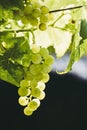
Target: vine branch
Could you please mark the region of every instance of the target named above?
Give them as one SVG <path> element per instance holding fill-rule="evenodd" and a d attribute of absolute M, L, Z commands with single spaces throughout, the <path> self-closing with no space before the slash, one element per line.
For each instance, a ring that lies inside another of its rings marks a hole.
<path fill-rule="evenodd" d="M 85 6 L 87 6 L 87 5 L 82 5 L 78 6 L 72 7 L 61 9 L 60 9 L 49 11 L 49 13 L 53 13 L 62 11 L 71 10 L 72 10 L 84 7 Z"/>

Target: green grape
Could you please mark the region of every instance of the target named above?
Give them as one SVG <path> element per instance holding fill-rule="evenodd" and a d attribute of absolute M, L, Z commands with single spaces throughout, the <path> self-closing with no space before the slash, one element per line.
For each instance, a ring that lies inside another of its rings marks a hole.
<path fill-rule="evenodd" d="M 54 63 L 54 59 L 53 56 L 49 55 L 45 58 L 45 64 L 50 65 L 52 65 Z"/>
<path fill-rule="evenodd" d="M 41 73 L 37 73 L 34 77 L 36 81 L 40 81 L 42 78 L 42 73 L 40 72 Z"/>
<path fill-rule="evenodd" d="M 49 54 L 49 50 L 48 52 L 47 48 L 43 48 L 45 47 L 41 48 L 39 54 L 40 52 L 40 55 L 44 58 L 48 56 Z"/>
<path fill-rule="evenodd" d="M 37 86 L 37 82 L 34 78 L 31 82 L 30 80 L 30 84 L 31 88 L 35 88 Z"/>
<path fill-rule="evenodd" d="M 32 15 L 33 17 L 38 18 L 40 16 L 41 12 L 40 8 L 37 8 L 33 10 Z"/>
<path fill-rule="evenodd" d="M 46 15 L 41 15 L 40 17 L 40 21 L 41 23 L 45 23 L 48 22 L 48 16 Z"/>
<path fill-rule="evenodd" d="M 20 87 L 18 90 L 19 97 L 20 96 L 27 96 L 28 94 L 28 89 L 23 87 L 24 88 Z"/>
<path fill-rule="evenodd" d="M 22 23 L 25 24 L 29 24 L 29 21 L 26 16 L 22 16 L 21 19 Z"/>
<path fill-rule="evenodd" d="M 27 116 L 31 116 L 33 113 L 34 112 L 30 110 L 29 107 L 25 107 L 24 110 L 24 114 Z"/>
<path fill-rule="evenodd" d="M 18 101 L 21 106 L 26 106 L 28 103 L 28 99 L 25 95 L 24 97 L 19 97 Z"/>
<path fill-rule="evenodd" d="M 24 10 L 24 14 L 27 15 L 32 14 L 33 8 L 32 4 L 29 4 L 25 6 Z"/>
<path fill-rule="evenodd" d="M 38 87 L 42 92 L 45 88 L 46 87 L 44 82 L 38 82 L 37 88 Z"/>
<path fill-rule="evenodd" d="M 40 106 L 40 102 L 39 99 L 32 99 L 28 104 L 28 108 L 32 111 L 34 111 Z"/>
<path fill-rule="evenodd" d="M 45 31 L 47 29 L 47 25 L 45 23 L 41 23 L 39 24 L 39 28 L 41 31 Z"/>
<path fill-rule="evenodd" d="M 36 64 L 32 64 L 30 67 L 30 73 L 34 75 L 38 74 L 39 72 L 40 74 L 41 68 L 40 66 L 42 65 Z M 33 78 L 34 78 L 34 77 L 33 76 Z"/>
<path fill-rule="evenodd" d="M 38 54 L 32 54 L 31 57 L 31 61 L 35 64 L 39 64 L 42 60 L 41 56 L 39 55 L 41 54 L 36 53 Z"/>
<path fill-rule="evenodd" d="M 38 19 L 34 17 L 30 17 L 29 20 L 30 24 L 33 26 L 37 26 L 38 24 Z"/>
<path fill-rule="evenodd" d="M 43 100 L 45 97 L 45 92 L 43 91 L 41 91 L 41 93 L 39 97 L 36 97 L 40 100 Z"/>
<path fill-rule="evenodd" d="M 37 87 L 33 88 L 31 91 L 31 95 L 34 97 L 39 97 L 41 93 L 41 90 Z"/>
<path fill-rule="evenodd" d="M 50 77 L 49 74 L 45 73 L 44 73 L 42 78 L 42 82 L 46 82 L 45 83 L 49 81 Z"/>
<path fill-rule="evenodd" d="M 25 87 L 25 88 L 30 86 L 30 81 L 24 79 L 24 80 L 21 81 L 20 84 L 21 87 Z"/>
<path fill-rule="evenodd" d="M 38 53 L 40 51 L 40 47 L 38 45 L 34 44 L 32 44 L 31 47 L 33 53 Z"/>
<path fill-rule="evenodd" d="M 44 6 L 41 6 L 41 13 L 44 14 L 48 14 L 49 12 L 49 11 L 48 7 Z"/>
<path fill-rule="evenodd" d="M 34 76 L 30 71 L 27 71 L 24 76 L 24 78 L 27 80 L 31 80 L 29 81 L 33 80 Z"/>
<path fill-rule="evenodd" d="M 51 72 L 52 68 L 51 64 L 50 66 L 44 63 L 40 65 L 42 66 L 41 67 L 42 73 L 47 73 Z"/>

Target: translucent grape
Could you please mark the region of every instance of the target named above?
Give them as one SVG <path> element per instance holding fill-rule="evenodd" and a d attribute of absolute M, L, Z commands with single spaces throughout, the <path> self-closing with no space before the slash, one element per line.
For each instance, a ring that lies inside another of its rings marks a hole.
<path fill-rule="evenodd" d="M 40 72 L 41 73 L 36 73 L 38 74 L 34 75 L 35 79 L 37 82 L 41 80 L 42 78 L 42 73 Z"/>
<path fill-rule="evenodd" d="M 49 81 L 50 77 L 46 72 L 46 74 L 44 73 L 43 75 L 42 82 L 46 82 L 45 83 Z"/>
<path fill-rule="evenodd" d="M 32 64 L 30 67 L 30 73 L 35 75 L 39 73 L 41 70 L 40 65 L 38 64 Z M 33 78 L 34 78 L 34 77 L 33 76 Z"/>
<path fill-rule="evenodd" d="M 40 47 L 38 45 L 34 44 L 32 44 L 31 47 L 33 53 L 38 53 L 40 51 Z"/>
<path fill-rule="evenodd" d="M 28 89 L 23 87 L 22 89 L 21 86 L 18 90 L 19 97 L 20 96 L 27 96 L 28 94 Z"/>
<path fill-rule="evenodd" d="M 39 54 L 40 52 L 40 55 L 44 58 L 48 56 L 49 54 L 49 50 L 48 52 L 47 48 L 41 48 Z"/>
<path fill-rule="evenodd" d="M 26 106 L 28 103 L 28 99 L 25 95 L 24 97 L 19 97 L 18 101 L 21 106 Z"/>
<path fill-rule="evenodd" d="M 40 21 L 41 23 L 45 23 L 48 22 L 48 16 L 46 15 L 41 15 L 40 17 Z"/>
<path fill-rule="evenodd" d="M 29 4 L 25 6 L 24 10 L 24 14 L 27 15 L 32 14 L 33 8 L 32 4 Z"/>
<path fill-rule="evenodd" d="M 43 31 L 47 29 L 47 25 L 44 23 L 40 23 L 39 28 L 42 32 Z"/>
<path fill-rule="evenodd" d="M 42 67 L 41 71 L 42 69 L 42 73 L 48 73 L 52 70 L 52 66 L 50 64 L 50 66 L 44 63 L 45 64 L 41 64 L 41 69 Z"/>
<path fill-rule="evenodd" d="M 24 76 L 24 77 L 26 80 L 30 80 L 30 81 L 34 79 L 34 75 L 29 71 L 27 71 Z"/>
<path fill-rule="evenodd" d="M 25 80 L 25 79 L 21 81 L 20 84 L 21 87 L 26 87 L 24 88 L 29 87 L 30 83 L 30 81 L 29 80 Z"/>
<path fill-rule="evenodd" d="M 30 83 L 31 88 L 35 88 L 37 86 L 37 82 L 34 78 Z"/>
<path fill-rule="evenodd" d="M 29 21 L 26 16 L 22 16 L 21 19 L 22 23 L 25 24 L 29 24 Z"/>
<path fill-rule="evenodd" d="M 36 53 L 38 54 L 32 54 L 31 57 L 31 61 L 35 64 L 39 64 L 40 63 L 42 59 L 40 55 L 41 54 Z"/>
<path fill-rule="evenodd" d="M 41 90 L 37 87 L 36 87 L 32 89 L 31 94 L 33 97 L 39 97 L 41 93 Z"/>
<path fill-rule="evenodd" d="M 32 16 L 36 18 L 40 16 L 41 12 L 40 8 L 37 8 L 33 10 L 32 15 Z"/>
<path fill-rule="evenodd" d="M 38 87 L 42 92 L 45 88 L 46 87 L 44 82 L 38 82 L 37 88 Z"/>
<path fill-rule="evenodd" d="M 54 63 L 54 59 L 53 56 L 49 55 L 45 58 L 45 64 L 50 65 L 52 65 Z"/>
<path fill-rule="evenodd" d="M 28 107 L 31 111 L 35 111 L 40 105 L 40 101 L 38 99 L 34 99 L 32 100 L 28 103 Z"/>
<path fill-rule="evenodd" d="M 48 7 L 44 6 L 41 7 L 41 12 L 42 14 L 46 14 L 50 12 L 49 11 Z"/>
<path fill-rule="evenodd" d="M 37 26 L 38 24 L 38 19 L 36 18 L 31 16 L 31 17 L 28 18 L 29 17 L 26 17 L 30 20 L 29 21 L 32 26 Z"/>
<path fill-rule="evenodd" d="M 36 97 L 40 100 L 43 100 L 45 97 L 45 92 L 43 91 L 41 91 L 41 93 L 39 97 Z"/>
<path fill-rule="evenodd" d="M 27 116 L 31 116 L 33 113 L 34 112 L 30 110 L 29 107 L 25 107 L 24 110 L 24 114 Z"/>

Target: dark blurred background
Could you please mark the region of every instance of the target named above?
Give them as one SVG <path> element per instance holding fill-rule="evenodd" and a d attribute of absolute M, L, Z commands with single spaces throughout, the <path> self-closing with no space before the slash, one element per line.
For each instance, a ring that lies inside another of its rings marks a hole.
<path fill-rule="evenodd" d="M 50 80 L 47 84 L 46 91 L 45 89 L 46 94 L 46 98 L 41 102 L 41 106 L 39 108 L 32 116 L 28 117 L 25 116 L 22 111 L 24 109 L 18 104 L 18 100 L 17 87 L 13 86 L 10 84 L 3 81 L 0 81 L 0 128 L 4 129 L 13 130 L 11 129 L 20 130 L 63 130 L 67 129 L 68 130 L 87 130 L 87 82 L 86 78 L 85 80 L 73 74 L 59 75 L 53 72 L 51 73 L 50 74 Z"/>

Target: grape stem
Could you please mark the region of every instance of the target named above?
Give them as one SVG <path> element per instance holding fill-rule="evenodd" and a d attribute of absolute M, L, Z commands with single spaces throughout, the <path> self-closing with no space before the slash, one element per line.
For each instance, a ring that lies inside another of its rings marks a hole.
<path fill-rule="evenodd" d="M 49 11 L 49 13 L 53 13 L 63 11 L 76 9 L 81 8 L 85 6 L 87 6 L 87 5 L 81 5 L 79 6 L 72 7 L 61 9 L 60 9 Z"/>
<path fill-rule="evenodd" d="M 31 34 L 33 30 L 34 31 L 38 28 L 33 28 L 35 29 L 17 29 L 19 30 L 10 29 L 12 30 L 8 29 L 0 31 L 0 34 L 5 33 L 9 33 L 7 32 L 11 33 L 15 33 L 24 32 L 31 32 Z"/>

